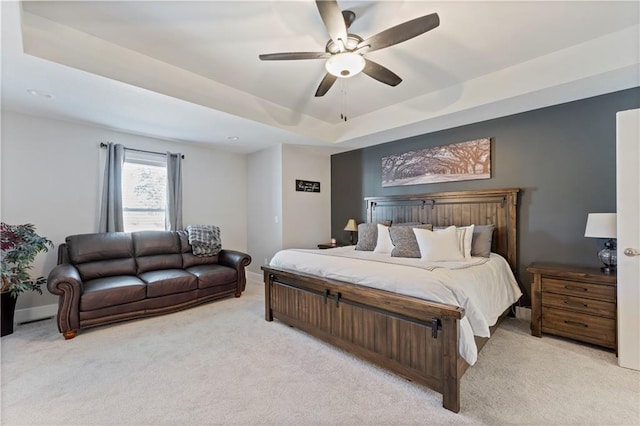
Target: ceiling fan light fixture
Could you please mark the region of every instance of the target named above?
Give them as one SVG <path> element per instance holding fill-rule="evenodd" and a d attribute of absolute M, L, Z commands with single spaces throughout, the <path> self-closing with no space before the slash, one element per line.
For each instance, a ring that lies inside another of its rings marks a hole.
<path fill-rule="evenodd" d="M 337 53 L 331 57 L 326 61 L 325 65 L 326 71 L 337 77 L 344 78 L 349 78 L 361 72 L 365 66 L 365 60 L 362 55 L 351 52 Z"/>

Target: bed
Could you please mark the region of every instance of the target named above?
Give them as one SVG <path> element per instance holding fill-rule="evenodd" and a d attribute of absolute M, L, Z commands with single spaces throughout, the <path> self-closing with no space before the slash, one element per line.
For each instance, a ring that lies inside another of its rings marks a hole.
<path fill-rule="evenodd" d="M 275 318 L 351 353 L 443 394 L 443 407 L 455 412 L 460 411 L 460 380 L 466 369 L 476 360 L 467 353 L 468 322 L 473 325 L 474 305 L 435 294 L 428 299 L 408 291 L 398 291 L 398 287 L 415 288 L 413 281 L 422 281 L 423 273 L 412 265 L 416 260 L 406 260 L 407 276 L 398 265 L 388 265 L 392 271 L 389 278 L 383 278 L 382 267 L 367 258 L 369 272 L 357 269 L 350 253 L 353 246 L 325 251 L 298 250 L 276 255 L 269 266 L 263 266 L 265 287 L 265 319 L 271 322 Z M 516 269 L 517 237 L 516 233 L 518 188 L 449 192 L 365 198 L 368 224 L 389 221 L 393 223 L 426 223 L 438 226 L 494 225 L 490 261 L 503 262 L 513 273 Z M 496 314 L 486 333 L 479 332 L 473 327 L 472 342 L 476 352 L 480 351 L 509 308 Z M 330 262 L 329 255 L 336 255 L 335 271 L 316 269 L 312 265 Z M 465 268 L 454 269 L 458 280 L 466 281 Z M 435 267 L 439 274 L 455 274 Z M 391 287 L 386 280 L 395 280 Z M 380 283 L 371 282 L 377 276 Z M 355 257 L 370 256 L 362 253 Z M 465 282 L 455 284 L 463 287 Z"/>

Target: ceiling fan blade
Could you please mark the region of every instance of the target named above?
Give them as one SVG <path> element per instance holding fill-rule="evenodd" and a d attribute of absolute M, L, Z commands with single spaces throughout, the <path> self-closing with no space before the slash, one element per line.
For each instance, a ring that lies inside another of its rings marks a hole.
<path fill-rule="evenodd" d="M 403 23 L 385 30 L 370 37 L 358 44 L 357 49 L 369 46 L 367 52 L 381 49 L 403 42 L 435 28 L 440 24 L 439 17 L 437 13 L 423 16 Z"/>
<path fill-rule="evenodd" d="M 403 80 L 397 75 L 388 69 L 370 60 L 365 59 L 365 66 L 362 72 L 375 79 L 381 82 L 391 86 L 397 86 Z"/>
<path fill-rule="evenodd" d="M 317 89 L 316 94 L 315 92 L 315 97 L 319 97 L 324 96 L 327 92 L 333 85 L 337 79 L 337 77 L 329 73 L 326 73 L 320 84 Z"/>
<path fill-rule="evenodd" d="M 295 60 L 318 59 L 325 59 L 330 58 L 331 54 L 327 52 L 285 52 L 283 53 L 260 54 L 259 59 L 264 61 L 267 60 Z"/>
<path fill-rule="evenodd" d="M 347 34 L 347 30 L 344 18 L 336 1 L 334 0 L 316 0 L 316 4 L 321 17 L 330 37 L 337 46 L 345 46 L 348 39 Z"/>

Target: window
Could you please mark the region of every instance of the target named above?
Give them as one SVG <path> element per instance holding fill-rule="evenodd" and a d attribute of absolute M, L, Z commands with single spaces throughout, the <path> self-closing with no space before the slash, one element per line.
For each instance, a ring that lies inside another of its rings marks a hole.
<path fill-rule="evenodd" d="M 166 157 L 162 155 L 127 151 L 123 167 L 122 184 L 124 231 L 129 232 L 144 230 L 165 230 L 167 172 Z"/>

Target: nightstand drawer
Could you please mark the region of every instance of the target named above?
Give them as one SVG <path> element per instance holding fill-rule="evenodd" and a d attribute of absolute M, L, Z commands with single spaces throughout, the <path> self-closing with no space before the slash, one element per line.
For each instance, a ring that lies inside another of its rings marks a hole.
<path fill-rule="evenodd" d="M 579 297 L 557 294 L 556 293 L 542 292 L 542 305 L 547 306 L 568 309 L 583 313 L 604 316 L 612 318 L 616 318 L 616 307 L 615 303 L 602 301 Z"/>
<path fill-rule="evenodd" d="M 545 308 L 542 313 L 542 331 L 545 332 L 555 334 L 609 347 L 615 348 L 616 338 L 616 320 L 608 318 L 599 317 L 551 308 Z"/>
<path fill-rule="evenodd" d="M 615 302 L 616 298 L 616 290 L 615 286 L 610 286 L 565 280 L 542 277 L 541 282 L 542 292 L 552 292 L 580 297 L 595 298 Z"/>

